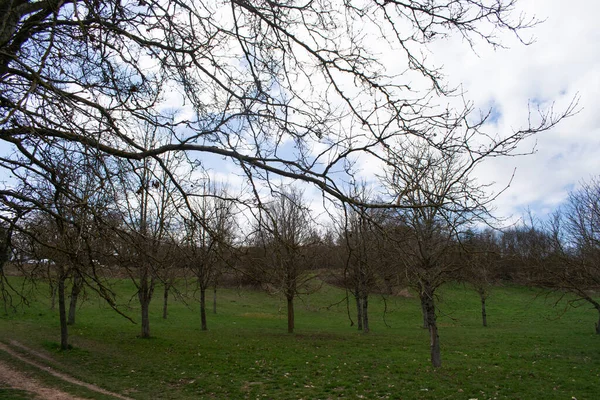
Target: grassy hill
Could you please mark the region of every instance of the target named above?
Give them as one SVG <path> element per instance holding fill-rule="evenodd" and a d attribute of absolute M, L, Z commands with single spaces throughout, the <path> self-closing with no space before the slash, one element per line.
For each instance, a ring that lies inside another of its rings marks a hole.
<path fill-rule="evenodd" d="M 296 307 L 296 334 L 286 334 L 285 303 L 281 298 L 258 291 L 225 289 L 218 291 L 218 314 L 209 314 L 209 331 L 200 331 L 199 308 L 191 290 L 185 300 L 171 300 L 168 319 L 162 320 L 162 296 L 158 287 L 152 306 L 150 339 L 138 339 L 139 327 L 118 315 L 91 293 L 78 311 L 76 325 L 70 328 L 71 351 L 57 351 L 59 337 L 58 312 L 50 309 L 46 286 L 39 284 L 31 306 L 0 317 L 0 341 L 8 345 L 13 340 L 50 356 L 53 361 L 38 360 L 78 379 L 136 399 L 196 399 L 200 398 L 330 399 L 344 398 L 441 399 L 596 399 L 600 390 L 600 337 L 594 333 L 595 312 L 586 307 L 568 310 L 552 307 L 556 297 L 542 295 L 534 289 L 508 286 L 494 288 L 488 303 L 488 328 L 481 327 L 478 295 L 463 285 L 449 285 L 441 290 L 439 319 L 443 367 L 437 370 L 430 367 L 428 332 L 421 328 L 420 306 L 417 298 L 372 296 L 370 304 L 371 333 L 364 335 L 350 325 L 344 290 L 326 285 L 317 293 L 299 298 Z M 50 385 L 61 386 L 84 397 L 104 399 L 112 397 L 80 389 L 16 360 L 6 352 L 0 351 L 0 359 L 29 372 Z M 139 320 L 134 288 L 126 281 L 117 281 L 121 309 Z M 0 398 L 14 392 L 0 388 Z M 350 300 L 350 313 L 355 320 L 353 304 Z"/>

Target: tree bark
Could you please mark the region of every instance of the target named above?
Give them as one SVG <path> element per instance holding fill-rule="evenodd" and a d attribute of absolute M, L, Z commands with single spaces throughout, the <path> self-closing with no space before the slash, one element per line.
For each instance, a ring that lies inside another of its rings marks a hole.
<path fill-rule="evenodd" d="M 59 313 L 61 336 L 61 341 L 60 346 L 61 350 L 68 350 L 68 330 L 66 310 L 65 297 L 65 278 L 63 274 L 59 274 L 58 281 L 58 293 Z"/>
<path fill-rule="evenodd" d="M 49 279 L 49 287 L 51 299 L 51 310 L 53 311 L 55 310 L 56 298 L 56 293 L 57 289 L 55 285 L 53 284 L 52 279 Z"/>
<path fill-rule="evenodd" d="M 149 338 L 150 336 L 149 312 L 149 301 L 145 299 L 141 300 L 140 299 L 141 309 L 142 322 L 141 327 L 141 337 L 144 338 Z"/>
<path fill-rule="evenodd" d="M 288 327 L 288 333 L 293 333 L 294 331 L 295 326 L 294 313 L 294 302 L 293 304 L 294 296 L 292 295 L 288 295 L 287 298 L 287 305 Z"/>
<path fill-rule="evenodd" d="M 151 244 L 146 241 L 147 233 L 148 191 L 142 188 L 140 203 L 140 233 L 144 251 L 141 255 L 141 267 L 140 282 L 138 290 L 138 297 L 140 302 L 142 322 L 141 327 L 141 338 L 150 338 L 150 333 L 149 308 L 154 288 L 154 280 L 150 276 L 150 266 L 146 257 L 153 248 Z M 143 173 L 145 179 L 148 173 L 145 160 Z"/>
<path fill-rule="evenodd" d="M 423 301 L 421 301 L 422 314 L 423 322 L 422 328 L 424 329 L 428 329 L 428 323 L 427 312 L 425 306 L 425 302 Z"/>
<path fill-rule="evenodd" d="M 213 313 L 216 314 L 217 314 L 217 289 L 216 284 L 213 289 Z"/>
<path fill-rule="evenodd" d="M 364 295 L 362 298 L 362 303 L 363 309 L 362 313 L 363 321 L 363 333 L 369 333 L 370 331 L 368 315 L 368 295 Z"/>
<path fill-rule="evenodd" d="M 166 283 L 165 283 L 163 295 L 163 319 L 167 319 L 168 315 L 168 299 L 170 287 L 170 284 Z"/>
<path fill-rule="evenodd" d="M 424 306 L 426 313 L 430 337 L 430 346 L 431 360 L 433 367 L 437 368 L 442 366 L 441 357 L 441 352 L 435 310 L 435 306 L 433 289 L 430 285 L 426 284 L 425 290 L 423 292 L 421 300 Z"/>
<path fill-rule="evenodd" d="M 0 280 L 0 293 L 2 293 L 2 295 L 4 311 L 5 314 L 8 315 L 8 306 L 9 300 L 7 297 L 7 293 L 5 289 L 4 282 L 1 278 Z M 0 275 L 4 272 L 0 271 Z"/>
<path fill-rule="evenodd" d="M 355 295 L 357 312 L 357 320 L 358 330 L 361 331 L 363 330 L 363 309 L 362 302 L 360 296 L 357 291 Z"/>
<path fill-rule="evenodd" d="M 78 297 L 81 291 L 83 283 L 83 279 L 79 273 L 75 273 L 73 284 L 71 292 L 70 301 L 69 311 L 67 325 L 75 325 L 75 319 Z"/>
<path fill-rule="evenodd" d="M 148 281 L 147 272 L 145 271 L 142 276 L 140 280 L 140 286 L 138 294 L 139 302 L 140 300 L 142 321 L 141 328 L 141 338 L 150 338 L 149 306 L 151 299 L 151 289 Z"/>
<path fill-rule="evenodd" d="M 479 291 L 481 302 L 482 321 L 483 327 L 487 327 L 487 322 L 486 303 L 486 297 L 487 297 L 484 290 L 480 289 Z"/>
<path fill-rule="evenodd" d="M 206 311 L 206 298 L 205 300 L 206 288 L 202 286 L 201 285 L 200 292 L 200 307 L 201 325 L 201 329 L 204 331 L 208 330 L 207 326 Z"/>

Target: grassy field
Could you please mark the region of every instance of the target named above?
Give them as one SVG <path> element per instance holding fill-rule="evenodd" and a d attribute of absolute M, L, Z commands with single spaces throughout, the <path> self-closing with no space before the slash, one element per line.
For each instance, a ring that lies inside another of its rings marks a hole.
<path fill-rule="evenodd" d="M 416 298 L 387 297 L 386 325 L 383 318 L 384 302 L 379 295 L 371 300 L 371 334 L 362 334 L 349 324 L 345 302 L 331 306 L 343 299 L 345 292 L 325 285 L 320 292 L 297 301 L 297 333 L 286 334 L 285 303 L 281 298 L 250 290 L 219 290 L 219 313 L 209 315 L 209 332 L 201 331 L 197 304 L 171 301 L 169 319 L 161 319 L 161 293 L 157 288 L 151 316 L 151 339 L 138 339 L 139 325 L 131 324 L 92 296 L 78 309 L 77 324 L 69 330 L 73 351 L 58 352 L 59 333 L 57 312 L 50 309 L 41 284 L 38 299 L 27 308 L 0 318 L 0 341 L 7 343 L 13 340 L 50 355 L 55 361 L 52 366 L 81 380 L 136 399 L 260 399 L 320 399 L 355 398 L 376 399 L 600 399 L 600 337 L 594 334 L 595 312 L 586 307 L 559 312 L 549 299 L 528 288 L 500 287 L 494 289 L 488 303 L 488 328 L 481 327 L 478 295 L 467 287 L 451 285 L 441 290 L 439 323 L 444 367 L 437 369 L 430 368 L 427 331 L 421 328 L 420 307 Z M 0 351 L 1 359 L 47 383 L 88 398 L 107 399 L 111 397 L 62 384 L 60 380 L 38 371 Z M 117 284 L 124 309 L 137 320 L 137 312 L 133 287 L 124 281 Z M 0 398 L 27 398 L 25 393 L 2 388 L 0 382 Z"/>

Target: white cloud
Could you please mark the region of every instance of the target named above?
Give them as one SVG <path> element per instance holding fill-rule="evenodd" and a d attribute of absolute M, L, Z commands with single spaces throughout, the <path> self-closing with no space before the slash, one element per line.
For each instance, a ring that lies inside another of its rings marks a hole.
<path fill-rule="evenodd" d="M 536 151 L 533 155 L 486 162 L 477 173 L 481 182 L 497 182 L 496 191 L 506 186 L 514 169 L 516 173 L 511 185 L 498 200 L 496 207 L 500 216 L 520 215 L 527 206 L 540 216 L 552 210 L 566 198 L 567 192 L 577 186 L 580 181 L 600 173 L 600 115 L 594 106 L 600 95 L 600 30 L 597 23 L 597 16 L 600 11 L 600 2 L 593 0 L 567 2 L 560 0 L 523 0 L 518 3 L 521 11 L 546 21 L 524 34 L 526 39 L 530 33 L 536 37 L 535 42 L 528 46 L 521 45 L 515 38 L 507 35 L 504 42 L 511 48 L 495 50 L 480 44 L 476 49 L 477 55 L 457 37 L 434 44 L 430 48 L 437 63 L 442 65 L 451 85 L 462 85 L 468 99 L 484 110 L 492 106 L 500 113 L 498 121 L 490 128 L 504 134 L 527 124 L 527 106 L 530 101 L 541 101 L 545 107 L 556 101 L 555 109 L 560 112 L 574 96 L 579 95 L 581 110 L 578 114 L 561 122 L 556 128 L 524 143 L 522 150 L 526 152 L 535 144 Z"/>

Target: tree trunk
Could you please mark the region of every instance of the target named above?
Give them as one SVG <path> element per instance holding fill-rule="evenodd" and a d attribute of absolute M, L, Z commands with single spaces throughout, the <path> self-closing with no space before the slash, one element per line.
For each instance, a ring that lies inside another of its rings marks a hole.
<path fill-rule="evenodd" d="M 288 333 L 293 333 L 294 331 L 295 326 L 294 313 L 294 302 L 293 304 L 294 296 L 292 295 L 288 295 L 287 298 L 287 305 L 288 327 Z"/>
<path fill-rule="evenodd" d="M 368 295 L 364 295 L 362 298 L 362 302 L 363 310 L 362 314 L 363 320 L 363 331 L 364 333 L 368 333 L 370 332 L 368 316 Z"/>
<path fill-rule="evenodd" d="M 143 296 L 144 298 L 145 299 L 140 299 L 141 309 L 142 322 L 141 327 L 141 337 L 144 338 L 149 338 L 150 336 L 149 312 L 149 300 L 146 299 L 147 296 Z"/>
<path fill-rule="evenodd" d="M 51 299 L 51 310 L 53 311 L 55 310 L 56 298 L 56 286 L 53 284 L 52 279 L 49 279 L 49 287 Z"/>
<path fill-rule="evenodd" d="M 140 281 L 140 286 L 138 296 L 140 302 L 141 308 L 141 316 L 142 320 L 141 329 L 141 338 L 150 338 L 149 308 L 151 296 L 148 279 L 146 272 L 144 272 Z"/>
<path fill-rule="evenodd" d="M 357 291 L 355 295 L 356 302 L 357 314 L 357 318 L 358 330 L 361 331 L 363 330 L 363 308 L 361 298 Z"/>
<path fill-rule="evenodd" d="M 61 350 L 68 350 L 68 330 L 66 310 L 65 297 L 65 278 L 61 273 L 58 278 L 58 293 L 59 313 L 60 323 L 61 337 L 61 341 L 60 346 Z"/>
<path fill-rule="evenodd" d="M 386 286 L 387 292 L 388 295 L 392 295 L 393 293 L 392 281 L 390 277 L 388 276 L 387 276 L 383 278 Z"/>
<path fill-rule="evenodd" d="M 487 327 L 487 323 L 486 304 L 486 297 L 487 297 L 484 290 L 479 291 L 481 302 L 482 321 L 483 327 Z"/>
<path fill-rule="evenodd" d="M 8 314 L 8 304 L 9 300 L 7 298 L 7 293 L 5 289 L 4 282 L 1 278 L 0 280 L 0 293 L 2 293 L 3 302 L 4 312 L 7 316 Z M 0 275 L 4 272 L 0 271 Z"/>
<path fill-rule="evenodd" d="M 424 329 L 428 329 L 428 323 L 427 312 L 425 306 L 425 302 L 423 301 L 421 301 L 422 314 L 423 322 L 422 328 Z"/>
<path fill-rule="evenodd" d="M 168 299 L 170 287 L 170 284 L 166 283 L 165 283 L 163 295 L 163 319 L 167 319 L 168 315 Z"/>
<path fill-rule="evenodd" d="M 200 307 L 201 325 L 201 329 L 205 332 L 208 328 L 207 329 L 206 309 L 206 298 L 205 300 L 206 289 L 202 286 L 201 285 L 200 292 Z"/>
<path fill-rule="evenodd" d="M 213 289 L 213 313 L 216 314 L 217 314 L 217 286 L 215 285 Z"/>
<path fill-rule="evenodd" d="M 435 310 L 435 306 L 433 288 L 429 285 L 427 283 L 421 299 L 426 313 L 430 337 L 430 344 L 431 360 L 433 367 L 437 368 L 442 366 L 441 357 L 441 353 Z"/>
<path fill-rule="evenodd" d="M 596 334 L 600 334 L 600 317 L 599 315 L 599 320 L 597 324 L 596 325 Z M 600 308 L 597 309 L 600 314 Z"/>
<path fill-rule="evenodd" d="M 77 305 L 78 297 L 81 291 L 83 283 L 83 278 L 79 273 L 75 273 L 73 284 L 71 292 L 70 301 L 69 311 L 67 325 L 75 325 L 75 317 Z"/>
<path fill-rule="evenodd" d="M 433 367 L 437 368 L 442 366 L 441 354 L 438 331 L 437 324 L 434 322 L 429 329 L 430 333 L 431 351 L 431 360 Z"/>

